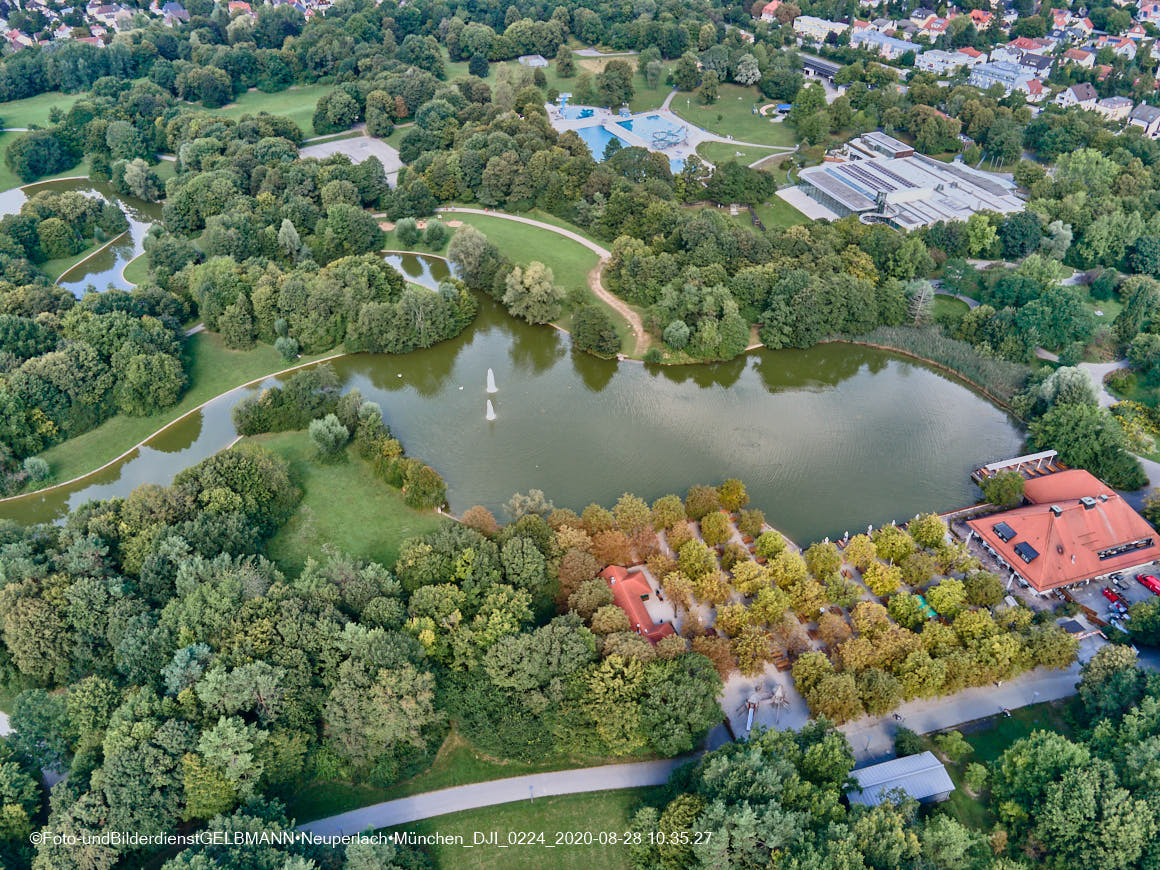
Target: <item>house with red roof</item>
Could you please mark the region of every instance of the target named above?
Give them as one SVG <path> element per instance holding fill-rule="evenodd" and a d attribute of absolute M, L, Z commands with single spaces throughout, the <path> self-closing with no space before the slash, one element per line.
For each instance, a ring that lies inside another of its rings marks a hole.
<path fill-rule="evenodd" d="M 1090 69 L 1094 67 L 1095 53 L 1083 49 L 1075 48 L 1071 48 L 1064 52 L 1063 57 L 1068 61 L 1076 64 L 1084 68 Z"/>
<path fill-rule="evenodd" d="M 982 30 L 988 28 L 994 19 L 994 15 L 992 12 L 980 9 L 975 9 L 970 12 L 969 17 L 975 25 L 977 29 Z"/>
<path fill-rule="evenodd" d="M 1117 493 L 1088 472 L 1080 469 L 1070 469 L 1027 480 L 1024 493 L 1028 505 L 966 521 L 967 525 L 999 563 L 1039 593 L 1104 577 L 1112 573 L 1131 570 L 1160 559 L 1160 534 Z"/>
<path fill-rule="evenodd" d="M 775 13 L 781 4 L 781 0 L 772 0 L 764 5 L 761 10 L 760 19 L 767 22 L 773 22 L 777 20 Z"/>
<path fill-rule="evenodd" d="M 601 571 L 599 576 L 607 582 L 613 595 L 614 603 L 626 613 L 632 630 L 643 636 L 654 644 L 663 637 L 676 633 L 672 623 L 665 622 L 658 626 L 653 621 L 645 605 L 653 593 L 642 572 L 638 571 L 632 572 L 621 566 L 611 565 Z"/>

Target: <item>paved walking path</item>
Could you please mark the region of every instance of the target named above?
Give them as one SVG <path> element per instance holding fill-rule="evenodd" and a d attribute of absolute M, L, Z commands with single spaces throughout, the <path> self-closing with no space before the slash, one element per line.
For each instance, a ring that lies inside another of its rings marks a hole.
<path fill-rule="evenodd" d="M 558 234 L 577 242 L 597 254 L 601 259 L 588 276 L 588 284 L 594 294 L 612 308 L 628 322 L 634 334 L 638 354 L 643 353 L 649 342 L 640 315 L 621 299 L 604 288 L 601 279 L 602 271 L 611 253 L 608 249 L 589 239 L 573 231 L 531 218 L 499 212 L 480 209 L 448 206 L 437 210 L 444 213 L 474 214 L 519 222 Z"/>
<path fill-rule="evenodd" d="M 101 472 L 122 460 L 140 448 L 147 445 L 156 436 L 225 395 L 262 382 L 269 378 L 280 376 L 306 367 L 318 365 L 348 355 L 344 352 L 331 355 L 311 362 L 301 363 L 285 369 L 260 376 L 223 392 L 208 399 L 170 421 L 119 455 L 97 468 L 79 475 L 71 479 L 40 489 L 0 499 L 0 503 L 37 496 L 71 485 Z M 204 324 L 199 324 L 185 333 L 191 335 L 204 330 Z M 236 440 L 228 446 L 233 446 Z"/>
<path fill-rule="evenodd" d="M 1080 363 L 1078 367 L 1089 373 L 1094 383 L 1098 402 L 1101 407 L 1109 407 L 1119 400 L 1108 392 L 1104 384 L 1104 378 L 1111 372 L 1129 367 L 1130 363 L 1126 358 L 1106 363 Z"/>
<path fill-rule="evenodd" d="M 549 796 L 666 784 L 671 773 L 688 759 L 669 760 L 632 763 L 534 774 L 449 788 L 384 802 L 304 824 L 297 829 L 319 835 L 349 834 L 399 825 L 418 820 L 465 810 Z"/>

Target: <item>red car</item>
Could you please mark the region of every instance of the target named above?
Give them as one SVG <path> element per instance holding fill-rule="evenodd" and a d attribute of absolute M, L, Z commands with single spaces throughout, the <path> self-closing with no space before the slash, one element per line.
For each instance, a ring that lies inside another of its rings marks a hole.
<path fill-rule="evenodd" d="M 1160 579 L 1152 575 L 1139 575 L 1137 578 L 1138 582 L 1154 594 L 1160 595 Z"/>
<path fill-rule="evenodd" d="M 1120 601 L 1121 597 L 1109 587 L 1105 586 L 1101 590 L 1104 597 L 1110 602 L 1115 603 Z"/>

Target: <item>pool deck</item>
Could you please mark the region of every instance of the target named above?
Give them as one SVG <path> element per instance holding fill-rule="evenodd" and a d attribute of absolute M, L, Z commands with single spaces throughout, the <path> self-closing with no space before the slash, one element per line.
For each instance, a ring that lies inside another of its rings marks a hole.
<path fill-rule="evenodd" d="M 602 127 L 631 146 L 640 147 L 663 154 L 669 158 L 684 161 L 695 155 L 709 166 L 714 165 L 695 154 L 697 147 L 704 142 L 719 142 L 768 149 L 771 154 L 793 151 L 797 148 L 780 147 L 744 142 L 713 134 L 682 119 L 665 106 L 623 116 L 606 108 L 583 106 L 570 108 L 593 108 L 593 114 L 589 117 L 570 119 L 564 117 L 557 104 L 545 104 L 553 128 L 560 132 L 571 130 L 575 131 L 592 127 Z M 686 138 L 683 143 L 666 148 L 656 148 L 639 135 L 619 125 L 626 121 L 632 121 L 656 116 L 676 128 L 685 128 Z"/>

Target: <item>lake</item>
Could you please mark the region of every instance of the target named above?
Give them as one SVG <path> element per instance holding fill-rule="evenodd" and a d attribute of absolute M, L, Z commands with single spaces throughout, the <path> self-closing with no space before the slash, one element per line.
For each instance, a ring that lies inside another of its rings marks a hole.
<path fill-rule="evenodd" d="M 952 378 L 925 365 L 878 350 L 845 344 L 823 344 L 808 350 L 755 351 L 725 364 L 667 367 L 601 360 L 572 349 L 567 334 L 513 319 L 491 299 L 481 296 L 478 319 L 459 337 L 408 355 L 357 354 L 331 362 L 345 385 L 380 403 L 390 427 L 411 455 L 422 458 L 445 476 L 453 512 L 481 503 L 498 513 L 511 493 L 540 487 L 559 505 L 579 510 L 592 501 L 610 506 L 626 490 L 651 500 L 670 491 L 683 494 L 690 485 L 737 477 L 748 483 L 752 505 L 763 509 L 771 523 L 799 542 L 838 536 L 931 510 L 945 511 L 973 502 L 978 495 L 968 473 L 980 464 L 1017 454 L 1024 437 L 1014 419 Z M 70 487 L 0 503 L 0 515 L 28 522 L 53 520 L 90 499 L 123 496 L 143 482 L 169 483 L 177 473 L 235 440 L 229 411 L 250 390 L 240 389 L 219 398 L 159 436 L 136 455 Z M 443 261 L 408 256 L 392 260 L 411 281 L 432 286 L 447 273 Z M 498 419 L 485 421 L 487 368 L 494 369 L 499 392 L 492 396 Z"/>

